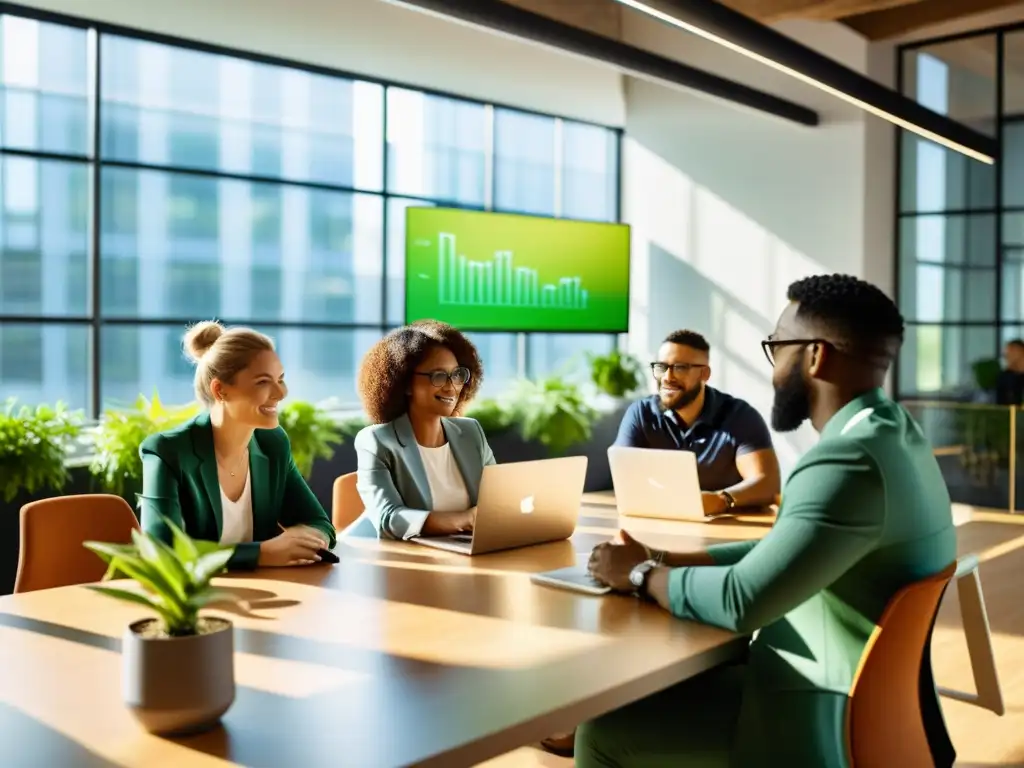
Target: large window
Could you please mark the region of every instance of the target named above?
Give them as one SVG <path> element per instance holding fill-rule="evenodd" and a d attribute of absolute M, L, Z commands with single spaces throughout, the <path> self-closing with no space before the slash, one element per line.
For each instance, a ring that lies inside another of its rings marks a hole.
<path fill-rule="evenodd" d="M 1021 269 L 1024 242 L 1024 102 L 1012 63 L 1024 57 L 1024 36 L 999 31 L 930 43 L 916 43 L 901 50 L 901 90 L 921 104 L 1002 141 L 1001 159 L 994 165 L 983 164 L 905 132 L 900 132 L 898 255 L 898 300 L 909 325 L 897 376 L 897 392 L 903 396 L 970 396 L 979 391 L 974 373 L 976 362 L 998 358 L 1009 326 L 1019 324 L 1024 302 L 1024 274 Z"/>
<path fill-rule="evenodd" d="M 404 320 L 404 211 L 410 205 L 444 205 L 612 221 L 618 219 L 619 133 L 612 129 L 261 60 L 242 53 L 200 51 L 176 41 L 142 40 L 97 25 L 64 24 L 0 14 L 0 398 L 11 395 L 29 403 L 62 400 L 91 413 L 157 390 L 169 402 L 191 398 L 191 372 L 179 344 L 186 323 L 213 317 L 258 328 L 276 338 L 295 398 L 356 403 L 355 380 L 360 358 L 381 334 Z M 584 363 L 582 350 L 608 351 L 614 336 L 476 334 L 486 368 L 485 394 L 495 394 L 522 376 L 561 372 Z"/>

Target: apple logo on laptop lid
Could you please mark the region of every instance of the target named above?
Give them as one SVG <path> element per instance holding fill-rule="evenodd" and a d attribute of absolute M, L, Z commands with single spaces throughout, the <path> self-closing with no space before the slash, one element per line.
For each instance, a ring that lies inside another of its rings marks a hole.
<path fill-rule="evenodd" d="M 532 514 L 535 510 L 534 496 L 530 495 L 522 499 L 520 503 L 520 512 L 523 514 Z"/>

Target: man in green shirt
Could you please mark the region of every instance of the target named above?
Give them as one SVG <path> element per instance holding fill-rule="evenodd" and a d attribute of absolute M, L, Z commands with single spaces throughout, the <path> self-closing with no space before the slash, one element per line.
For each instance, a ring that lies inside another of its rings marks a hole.
<path fill-rule="evenodd" d="M 800 460 L 786 482 L 776 524 L 762 540 L 716 545 L 698 553 L 656 553 L 623 534 L 624 544 L 599 544 L 590 560 L 591 573 L 618 592 L 636 592 L 677 616 L 755 636 L 746 661 L 714 670 L 585 724 L 576 731 L 576 768 L 614 767 L 738 766 L 742 768 L 848 768 L 844 729 L 848 694 L 864 649 L 888 601 L 902 586 L 940 572 L 956 559 L 956 539 L 947 489 L 929 444 L 914 419 L 880 388 L 903 340 L 904 322 L 895 304 L 875 286 L 847 275 L 809 277 L 788 287 L 789 302 L 762 348 L 774 367 L 772 425 L 776 431 L 791 431 L 809 418 L 821 441 Z"/>

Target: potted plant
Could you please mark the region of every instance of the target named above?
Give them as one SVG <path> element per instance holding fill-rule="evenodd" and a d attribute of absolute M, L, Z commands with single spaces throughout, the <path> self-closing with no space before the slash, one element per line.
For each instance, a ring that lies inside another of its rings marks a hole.
<path fill-rule="evenodd" d="M 464 415 L 478 421 L 485 434 L 489 436 L 503 432 L 511 426 L 511 415 L 496 399 L 482 399 L 471 404 Z"/>
<path fill-rule="evenodd" d="M 235 700 L 233 625 L 226 619 L 200 616 L 200 610 L 213 602 L 234 601 L 231 596 L 212 588 L 211 579 L 223 571 L 235 547 L 193 540 L 169 520 L 163 520 L 173 534 L 173 547 L 138 529 L 132 532 L 133 544 L 113 544 L 89 541 L 83 544 L 109 564 L 104 582 L 121 574 L 135 581 L 140 590 L 107 585 L 93 585 L 88 588 L 110 597 L 147 608 L 157 616 L 135 620 L 125 630 L 122 645 L 122 694 L 126 704 L 147 731 L 165 736 L 199 732 L 215 725 Z"/>
<path fill-rule="evenodd" d="M 307 480 L 311 479 L 314 464 L 317 459 L 330 460 L 334 455 L 337 447 L 343 440 L 343 427 L 325 411 L 314 404 L 302 401 L 289 401 L 280 411 L 279 420 L 290 441 L 292 456 L 299 471 Z"/>
<path fill-rule="evenodd" d="M 18 407 L 14 398 L 5 400 L 0 411 L 0 517 L 0 595 L 9 594 L 13 589 L 17 569 L 20 543 L 20 507 L 30 501 L 63 491 L 70 478 L 66 458 L 80 432 L 81 413 L 67 409 L 63 404 Z"/>
<path fill-rule="evenodd" d="M 593 424 L 598 416 L 597 411 L 587 403 L 579 387 L 558 377 L 550 377 L 540 381 L 524 380 L 519 383 L 513 392 L 509 411 L 511 423 L 518 423 L 520 433 L 525 440 L 534 440 L 545 446 L 552 455 L 562 455 L 573 445 L 587 441 L 591 437 Z"/>
<path fill-rule="evenodd" d="M 16 409 L 16 399 L 9 398 L 0 417 L 0 489 L 5 503 L 9 504 L 22 494 L 35 494 L 47 488 L 59 493 L 70 478 L 64 461 L 70 444 L 79 435 L 81 428 L 81 412 L 68 410 L 61 402 L 55 406 L 39 405 L 33 409 L 26 405 Z"/>
<path fill-rule="evenodd" d="M 598 391 L 619 401 L 639 389 L 643 383 L 643 367 L 637 358 L 629 354 L 625 354 L 617 349 L 605 355 L 587 354 L 591 370 L 591 379 Z"/>
<path fill-rule="evenodd" d="M 105 411 L 94 433 L 94 454 L 90 470 L 99 480 L 105 490 L 126 498 L 133 507 L 142 481 L 142 462 L 139 451 L 142 442 L 150 435 L 170 429 L 181 424 L 197 415 L 200 409 L 198 402 L 180 406 L 164 406 L 155 390 L 152 399 L 140 395 L 132 407 L 125 409 L 109 409 Z"/>

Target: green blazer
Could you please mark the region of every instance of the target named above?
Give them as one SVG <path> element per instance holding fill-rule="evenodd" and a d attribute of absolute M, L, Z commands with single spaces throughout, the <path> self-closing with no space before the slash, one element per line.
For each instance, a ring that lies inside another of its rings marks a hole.
<path fill-rule="evenodd" d="M 140 450 L 143 466 L 143 486 L 140 498 L 141 523 L 144 530 L 169 543 L 172 535 L 160 516 L 167 517 L 193 538 L 219 542 L 223 522 L 219 483 L 210 416 L 204 413 L 169 431 L 152 435 L 143 441 Z M 329 547 L 335 547 L 336 535 L 329 517 L 300 474 L 293 460 L 287 435 L 282 428 L 255 430 L 249 446 L 254 542 L 238 544 L 227 567 L 235 569 L 256 568 L 260 543 L 280 534 L 279 523 L 286 527 L 302 523 L 323 532 L 329 539 Z"/>
<path fill-rule="evenodd" d="M 846 768 L 844 725 L 849 693 L 862 654 L 890 598 L 905 585 L 942 571 L 958 557 L 948 490 L 927 438 L 906 410 L 876 389 L 848 403 L 822 430 L 820 442 L 803 456 L 788 478 L 775 525 L 762 540 L 723 544 L 708 548 L 717 565 L 676 569 L 670 573 L 670 600 L 673 614 L 747 634 L 756 633 L 751 645 L 730 764 L 747 768 Z"/>

